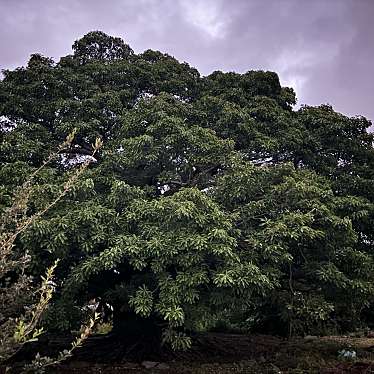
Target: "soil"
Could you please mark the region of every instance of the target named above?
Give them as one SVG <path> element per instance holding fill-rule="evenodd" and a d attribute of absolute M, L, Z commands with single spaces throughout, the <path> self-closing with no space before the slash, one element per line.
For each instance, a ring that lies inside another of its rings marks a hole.
<path fill-rule="evenodd" d="M 362 337 L 347 337 L 341 336 L 296 338 L 291 340 L 286 340 L 278 337 L 262 335 L 246 335 L 219 333 L 211 333 L 195 336 L 191 350 L 183 352 L 176 352 L 166 349 L 159 348 L 155 343 L 142 340 L 131 345 L 127 342 L 113 335 L 95 336 L 90 337 L 84 346 L 78 349 L 73 358 L 58 367 L 51 368 L 48 372 L 53 373 L 154 373 L 165 374 L 176 373 L 200 374 L 249 373 L 317 373 L 325 374 L 352 373 L 374 373 L 374 338 Z M 50 336 L 39 343 L 38 350 L 43 354 L 52 355 L 63 347 L 68 346 L 69 337 L 64 338 Z M 35 346 L 23 351 L 16 359 L 18 365 L 29 356 L 35 353 Z M 342 349 L 356 352 L 356 358 L 352 359 L 343 358 L 339 353 Z"/>

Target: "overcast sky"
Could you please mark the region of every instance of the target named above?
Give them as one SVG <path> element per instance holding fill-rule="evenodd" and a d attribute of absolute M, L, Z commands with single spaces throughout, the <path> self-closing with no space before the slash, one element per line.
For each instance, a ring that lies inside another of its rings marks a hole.
<path fill-rule="evenodd" d="M 72 42 L 91 30 L 101 30 L 109 34 L 122 37 L 137 53 L 149 48 L 169 53 L 182 61 L 187 61 L 205 75 L 215 70 L 243 72 L 254 69 L 270 70 L 278 72 L 283 85 L 292 86 L 296 91 L 299 104 L 317 105 L 321 103 L 331 103 L 336 110 L 349 115 L 364 115 L 374 121 L 374 0 L 58 0 L 0 0 L 0 69 L 13 68 L 26 64 L 30 53 L 38 52 L 56 59 L 70 53 Z"/>

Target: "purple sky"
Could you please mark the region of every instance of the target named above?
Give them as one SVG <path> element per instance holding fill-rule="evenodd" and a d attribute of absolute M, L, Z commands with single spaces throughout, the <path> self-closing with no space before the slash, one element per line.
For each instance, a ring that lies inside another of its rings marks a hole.
<path fill-rule="evenodd" d="M 30 54 L 37 52 L 56 58 L 70 53 L 72 42 L 91 30 L 101 30 L 109 34 L 122 37 L 137 53 L 149 48 L 169 53 L 182 61 L 187 61 L 205 75 L 215 70 L 243 72 L 254 69 L 272 70 L 279 74 L 282 84 L 292 86 L 296 91 L 299 104 L 317 105 L 321 103 L 330 103 L 337 110 L 349 115 L 363 114 L 374 121 L 374 0 L 59 0 L 0 0 L 0 69 L 13 68 L 26 64 Z"/>

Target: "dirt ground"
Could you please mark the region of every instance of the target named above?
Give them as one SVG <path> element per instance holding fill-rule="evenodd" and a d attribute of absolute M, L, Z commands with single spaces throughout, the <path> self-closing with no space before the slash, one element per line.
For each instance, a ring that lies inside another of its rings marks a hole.
<path fill-rule="evenodd" d="M 193 347 L 188 351 L 184 352 L 160 351 L 156 349 L 151 354 L 147 355 L 140 345 L 130 347 L 110 336 L 94 336 L 90 338 L 86 345 L 79 349 L 71 360 L 56 368 L 52 368 L 47 372 L 54 373 L 129 373 L 187 374 L 261 373 L 319 373 L 323 374 L 348 373 L 374 373 L 374 338 L 363 337 L 359 338 L 339 336 L 298 338 L 290 341 L 275 336 L 210 333 L 195 337 Z M 356 354 L 356 358 L 345 358 L 338 354 L 342 349 Z M 51 339 L 48 345 L 49 349 L 59 345 Z"/>

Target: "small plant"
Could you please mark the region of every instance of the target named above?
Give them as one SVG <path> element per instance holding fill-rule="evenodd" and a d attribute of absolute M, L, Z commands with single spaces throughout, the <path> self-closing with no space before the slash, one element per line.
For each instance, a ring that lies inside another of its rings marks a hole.
<path fill-rule="evenodd" d="M 355 359 L 357 356 L 357 354 L 355 350 L 349 349 L 343 349 L 338 352 L 338 356 L 341 358 L 348 359 L 346 360 Z"/>
<path fill-rule="evenodd" d="M 101 335 L 106 335 L 112 331 L 113 327 L 113 323 L 111 322 L 100 322 L 102 323 L 98 323 L 95 328 L 95 333 Z"/>
<path fill-rule="evenodd" d="M 35 358 L 30 364 L 26 364 L 24 368 L 25 372 L 31 372 L 40 374 L 45 372 L 45 368 L 59 364 L 63 361 L 71 357 L 73 353 L 73 351 L 82 346 L 83 342 L 92 334 L 94 326 L 100 318 L 100 314 L 95 311 L 92 317 L 89 318 L 88 322 L 81 327 L 80 334 L 71 344 L 71 347 L 60 352 L 56 358 L 51 358 L 47 356 L 42 356 L 38 353 Z"/>
<path fill-rule="evenodd" d="M 35 286 L 32 277 L 27 275 L 26 271 L 30 263 L 31 258 L 28 252 L 17 247 L 16 242 L 17 237 L 27 229 L 61 200 L 72 188 L 93 159 L 90 158 L 80 165 L 73 174 L 69 177 L 56 197 L 44 207 L 32 215 L 28 215 L 28 204 L 33 191 L 33 182 L 35 178 L 47 165 L 72 144 L 75 132 L 68 136 L 55 153 L 51 154 L 30 176 L 26 181 L 15 193 L 10 207 L 3 210 L 0 219 L 0 331 L 0 362 L 4 362 L 14 355 L 25 343 L 35 341 L 45 331 L 39 326 L 42 316 L 48 307 L 56 286 L 53 280 L 55 270 L 58 264 L 58 259 L 47 270 L 39 286 Z M 95 313 L 94 318 L 90 320 L 84 334 L 73 343 L 72 349 L 67 351 L 71 353 L 84 339 L 91 328 L 91 321 L 95 322 L 98 317 Z M 96 140 L 91 157 L 95 154 L 102 144 L 100 139 Z M 66 356 L 66 351 L 63 355 L 59 356 L 59 360 Z"/>

